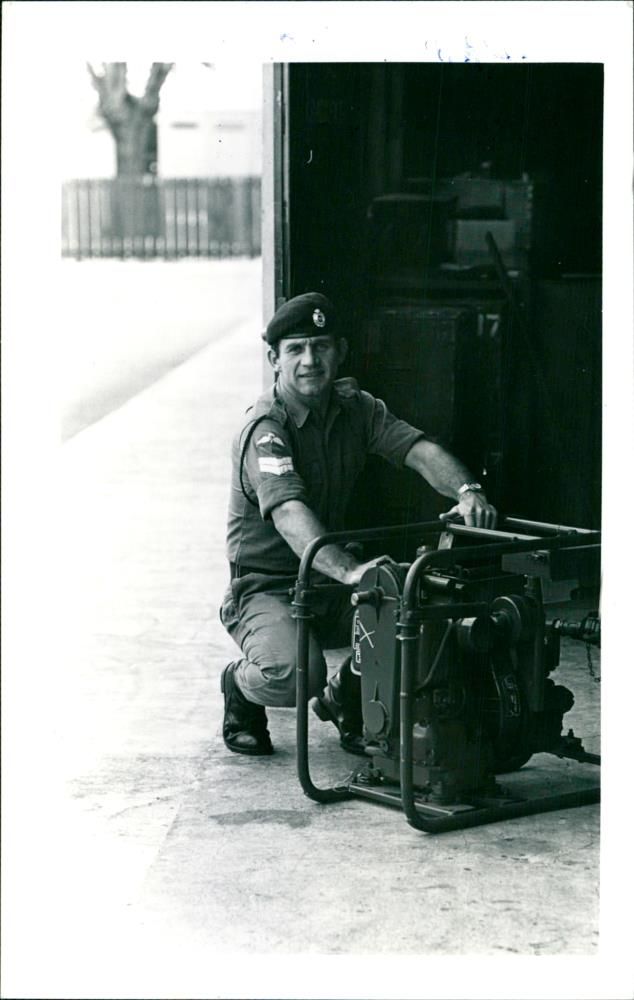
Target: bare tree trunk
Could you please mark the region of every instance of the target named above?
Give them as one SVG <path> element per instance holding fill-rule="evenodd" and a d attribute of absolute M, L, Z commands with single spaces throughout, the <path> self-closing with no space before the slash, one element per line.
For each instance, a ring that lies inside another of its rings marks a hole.
<path fill-rule="evenodd" d="M 156 173 L 157 144 L 156 139 L 156 123 L 144 115 L 138 114 L 136 108 L 125 120 L 111 129 L 116 145 L 116 168 L 118 177 L 129 176 L 139 176 Z"/>
<path fill-rule="evenodd" d="M 172 63 L 152 63 L 143 96 L 139 98 L 129 93 L 127 86 L 127 63 L 104 63 L 100 74 L 88 63 L 88 69 L 99 98 L 99 111 L 115 140 L 116 148 L 117 177 L 142 176 L 156 171 L 156 157 L 157 153 L 155 116 L 158 110 L 160 90 L 171 68 Z"/>
<path fill-rule="evenodd" d="M 157 155 L 157 134 L 155 116 L 158 110 L 160 90 L 171 68 L 172 63 L 152 63 L 143 97 L 136 97 L 127 90 L 127 63 L 104 63 L 100 74 L 87 64 L 95 88 L 99 96 L 99 112 L 109 128 L 116 145 L 117 183 L 113 185 L 111 195 L 110 237 L 124 256 L 132 253 L 144 255 L 147 239 L 151 243 L 163 235 L 158 190 L 155 184 L 145 183 L 141 179 L 156 175 Z"/>

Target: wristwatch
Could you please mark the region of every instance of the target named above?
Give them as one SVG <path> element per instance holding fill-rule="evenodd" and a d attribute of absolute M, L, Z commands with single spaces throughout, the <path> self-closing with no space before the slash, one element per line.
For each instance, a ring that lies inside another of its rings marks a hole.
<path fill-rule="evenodd" d="M 457 493 L 457 498 L 459 499 L 467 492 L 482 492 L 483 488 L 481 484 L 477 482 L 464 483 L 458 490 Z"/>

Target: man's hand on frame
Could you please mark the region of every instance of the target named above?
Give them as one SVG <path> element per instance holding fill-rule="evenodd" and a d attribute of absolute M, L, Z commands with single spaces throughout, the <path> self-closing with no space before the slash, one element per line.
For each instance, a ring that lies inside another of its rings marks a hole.
<path fill-rule="evenodd" d="M 468 491 L 463 494 L 457 504 L 448 511 L 440 515 L 441 520 L 455 520 L 460 517 L 464 519 L 465 525 L 473 527 L 494 528 L 497 522 L 497 509 L 487 501 L 486 496 L 481 492 Z"/>

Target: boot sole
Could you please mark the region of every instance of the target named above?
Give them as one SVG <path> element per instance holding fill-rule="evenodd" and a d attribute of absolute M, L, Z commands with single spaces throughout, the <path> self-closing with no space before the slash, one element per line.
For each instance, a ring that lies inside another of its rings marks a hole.
<path fill-rule="evenodd" d="M 227 749 L 234 753 L 235 753 L 247 756 L 268 756 L 272 755 L 274 751 L 272 745 L 270 749 L 248 748 L 240 748 L 233 746 L 223 738 L 223 741 Z"/>

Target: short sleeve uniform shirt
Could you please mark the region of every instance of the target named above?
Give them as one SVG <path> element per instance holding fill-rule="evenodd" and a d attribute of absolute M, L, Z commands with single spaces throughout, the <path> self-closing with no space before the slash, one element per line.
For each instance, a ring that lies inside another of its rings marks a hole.
<path fill-rule="evenodd" d="M 295 574 L 299 560 L 275 528 L 270 515 L 275 507 L 288 500 L 300 500 L 308 506 L 330 532 L 344 529 L 346 511 L 355 483 L 368 455 L 379 455 L 401 468 L 412 445 L 425 434 L 392 415 L 382 401 L 359 389 L 354 379 L 346 378 L 334 382 L 328 408 L 324 417 L 294 400 L 285 399 L 275 387 L 265 393 L 248 413 L 248 419 L 234 440 L 232 448 L 232 476 L 227 535 L 227 552 L 230 562 L 264 572 Z M 242 485 L 240 479 L 240 461 L 243 450 Z"/>

